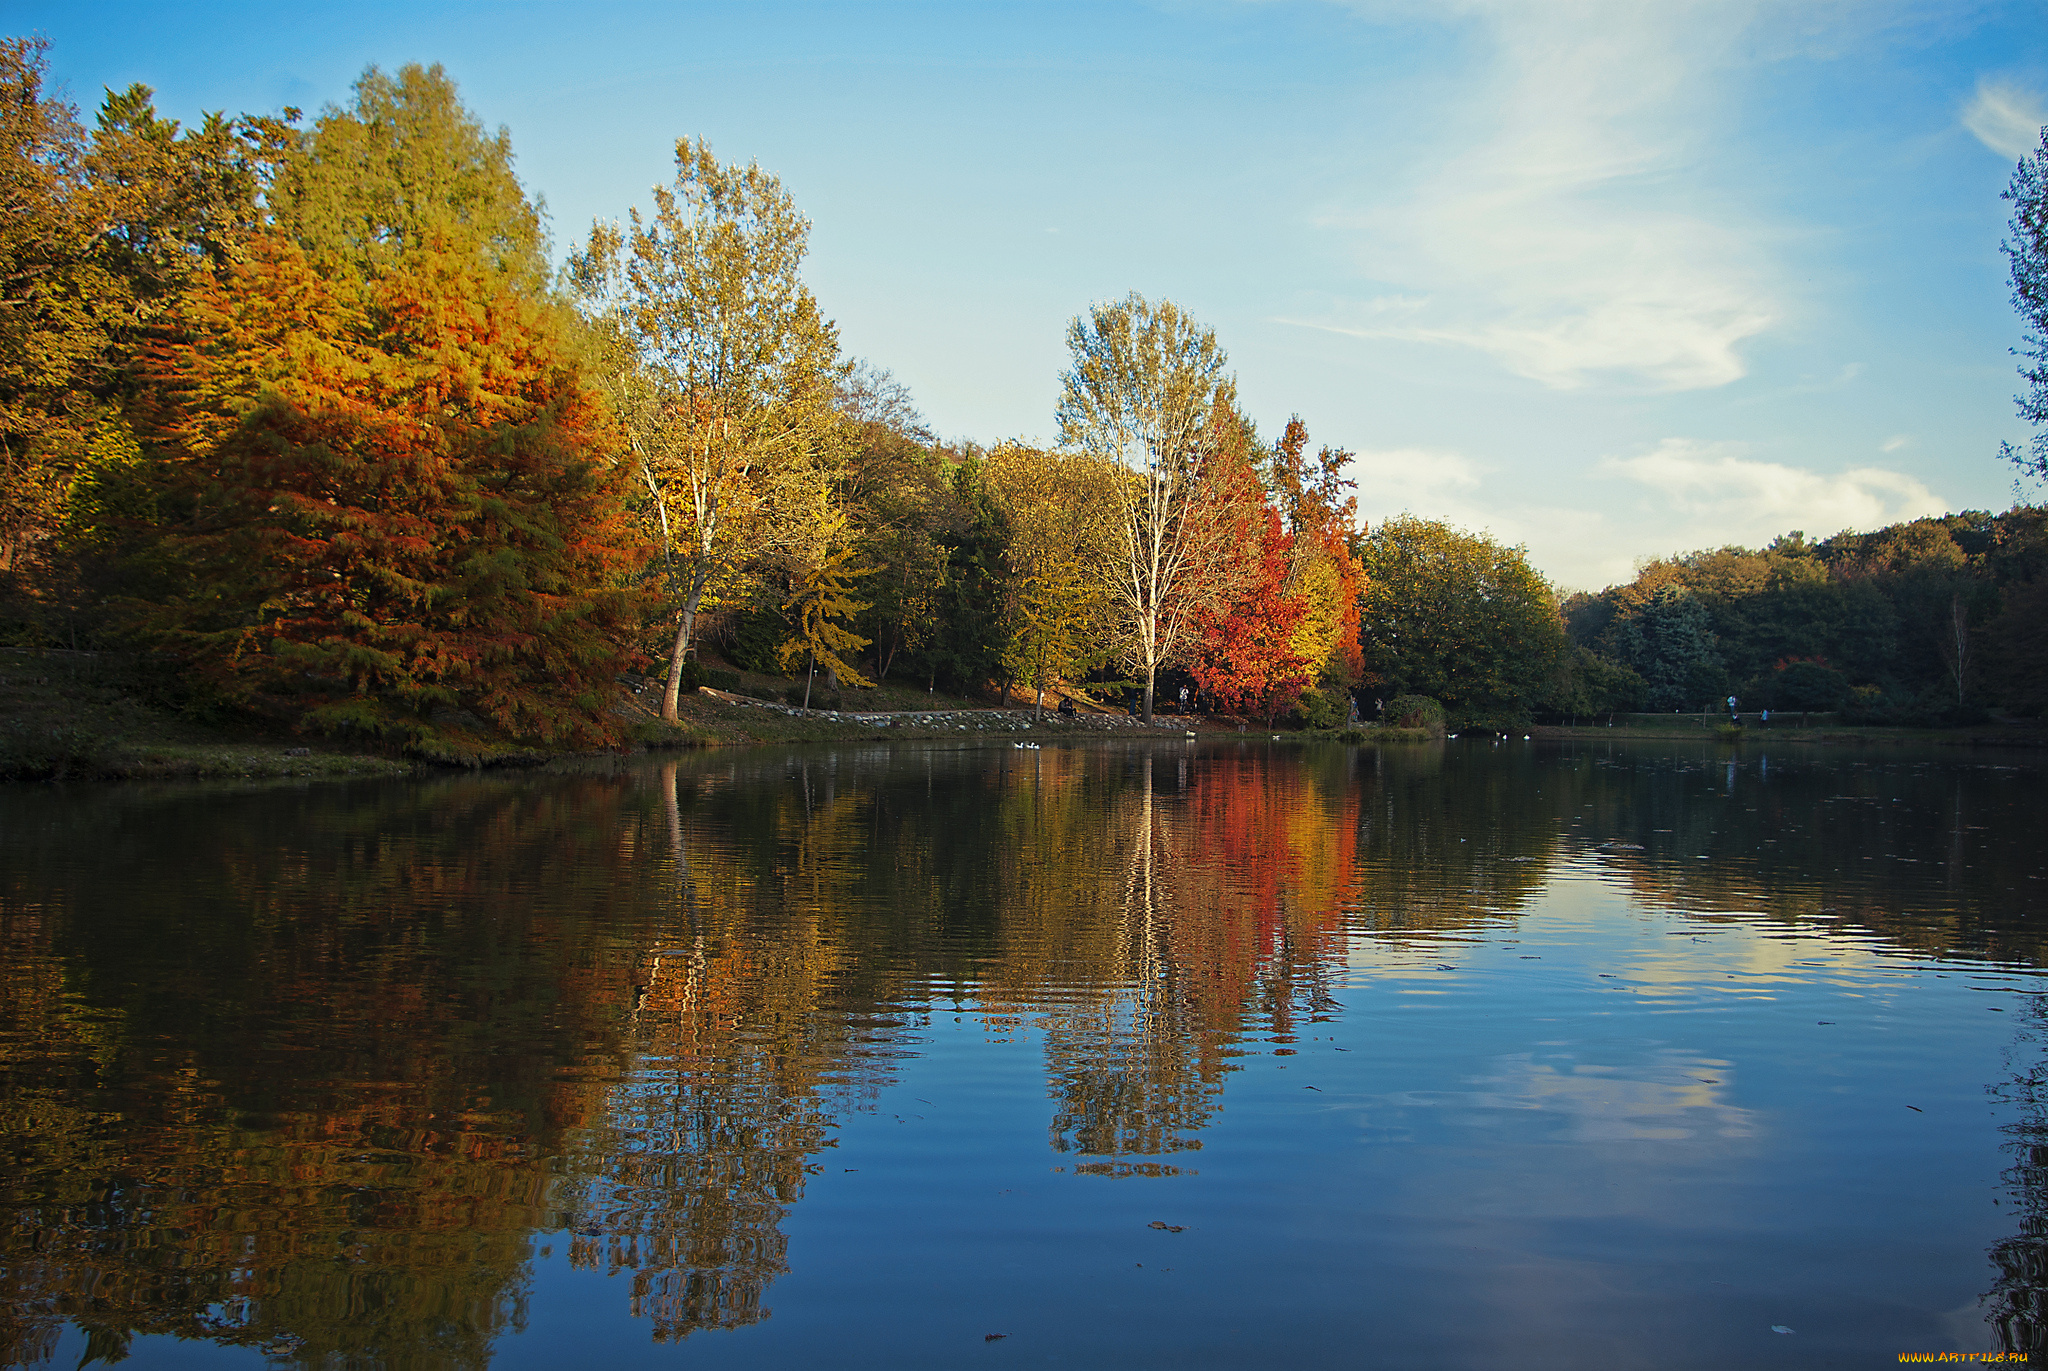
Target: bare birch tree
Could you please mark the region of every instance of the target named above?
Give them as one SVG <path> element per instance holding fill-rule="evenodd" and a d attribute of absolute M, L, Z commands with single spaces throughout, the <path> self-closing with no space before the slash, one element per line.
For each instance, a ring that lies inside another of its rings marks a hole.
<path fill-rule="evenodd" d="M 1135 291 L 1122 301 L 1095 306 L 1068 326 L 1072 365 L 1064 375 L 1058 415 L 1063 443 L 1119 462 L 1126 478 L 1114 484 L 1121 517 L 1106 568 L 1107 589 L 1118 611 L 1122 657 L 1144 681 L 1144 718 L 1153 719 L 1157 672 L 1185 655 L 1192 635 L 1192 622 L 1220 553 L 1203 507 L 1205 467 L 1219 433 L 1218 414 L 1235 418 L 1234 385 L 1213 330 L 1200 326 L 1170 301 L 1149 301 Z"/>

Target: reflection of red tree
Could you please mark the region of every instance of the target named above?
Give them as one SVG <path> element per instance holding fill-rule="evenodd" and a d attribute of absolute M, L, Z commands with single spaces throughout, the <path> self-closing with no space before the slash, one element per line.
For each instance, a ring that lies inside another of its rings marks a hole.
<path fill-rule="evenodd" d="M 1294 766 L 1277 766 L 1264 756 L 1225 756 L 1212 759 L 1188 794 L 1185 828 L 1176 846 L 1182 870 L 1174 953 L 1199 984 L 1211 1025 L 1236 1024 L 1248 1009 L 1270 1013 L 1276 1033 L 1285 1034 L 1304 990 L 1312 1000 L 1320 997 L 1321 968 L 1340 958 L 1338 913 L 1355 880 L 1358 809 L 1356 790 L 1346 786 L 1326 795 Z"/>

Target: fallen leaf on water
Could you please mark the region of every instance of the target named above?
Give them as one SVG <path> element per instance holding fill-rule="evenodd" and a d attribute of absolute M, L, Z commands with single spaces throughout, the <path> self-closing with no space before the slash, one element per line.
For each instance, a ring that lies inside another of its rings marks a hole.
<path fill-rule="evenodd" d="M 1005 1338 L 1010 1335 L 1004 1333 L 992 1333 L 984 1335 L 985 1342 L 999 1340 Z"/>
<path fill-rule="evenodd" d="M 1317 1091 L 1318 1093 L 1322 1093 L 1319 1087 L 1315 1087 L 1311 1085 L 1302 1087 L 1305 1089 Z"/>
<path fill-rule="evenodd" d="M 1782 1325 L 1771 1325 L 1771 1331 L 1778 1334 L 1792 1334 L 1796 1331 L 1789 1327 Z"/>
<path fill-rule="evenodd" d="M 1149 1228 L 1174 1233 L 1184 1232 L 1184 1226 L 1169 1225 L 1162 1221 L 1153 1221 L 1148 1226 Z"/>
<path fill-rule="evenodd" d="M 1918 1106 L 1906 1105 L 1905 1107 L 1914 1112 L 1924 1112 Z"/>

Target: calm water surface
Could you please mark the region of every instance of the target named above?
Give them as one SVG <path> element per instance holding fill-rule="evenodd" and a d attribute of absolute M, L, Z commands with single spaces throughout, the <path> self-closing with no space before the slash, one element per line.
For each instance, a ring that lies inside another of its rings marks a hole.
<path fill-rule="evenodd" d="M 1906 1353 L 2030 1348 L 2043 1339 L 2048 1278 L 2048 809 L 2038 755 L 1457 742 L 1377 751 L 1230 743 L 1029 750 L 902 745 L 736 752 L 526 775 L 297 788 L 10 788 L 0 804 L 0 1363 L 235 1367 L 877 1366 L 1879 1367 Z"/>

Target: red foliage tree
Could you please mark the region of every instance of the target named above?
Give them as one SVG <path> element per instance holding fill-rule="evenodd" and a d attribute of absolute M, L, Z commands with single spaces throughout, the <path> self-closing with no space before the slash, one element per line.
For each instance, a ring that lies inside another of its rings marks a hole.
<path fill-rule="evenodd" d="M 263 237 L 242 259 L 203 277 L 145 364 L 152 392 L 142 435 L 157 452 L 158 549 L 172 573 L 142 613 L 145 626 L 231 699 L 290 701 L 311 725 L 417 737 L 438 708 L 470 709 L 517 738 L 585 745 L 616 740 L 606 704 L 611 678 L 631 658 L 622 636 L 638 607 L 623 578 L 636 553 L 622 503 L 612 435 L 540 303 L 463 253 L 423 249 L 360 293 L 333 286 L 288 239 Z"/>
<path fill-rule="evenodd" d="M 1291 641 L 1304 612 L 1304 603 L 1285 592 L 1293 540 L 1281 527 L 1279 512 L 1267 506 L 1253 523 L 1253 539 L 1236 593 L 1198 616 L 1199 639 L 1191 670 L 1197 681 L 1231 711 L 1262 712 L 1269 719 L 1293 702 L 1313 677 L 1313 668 L 1295 649 Z"/>

